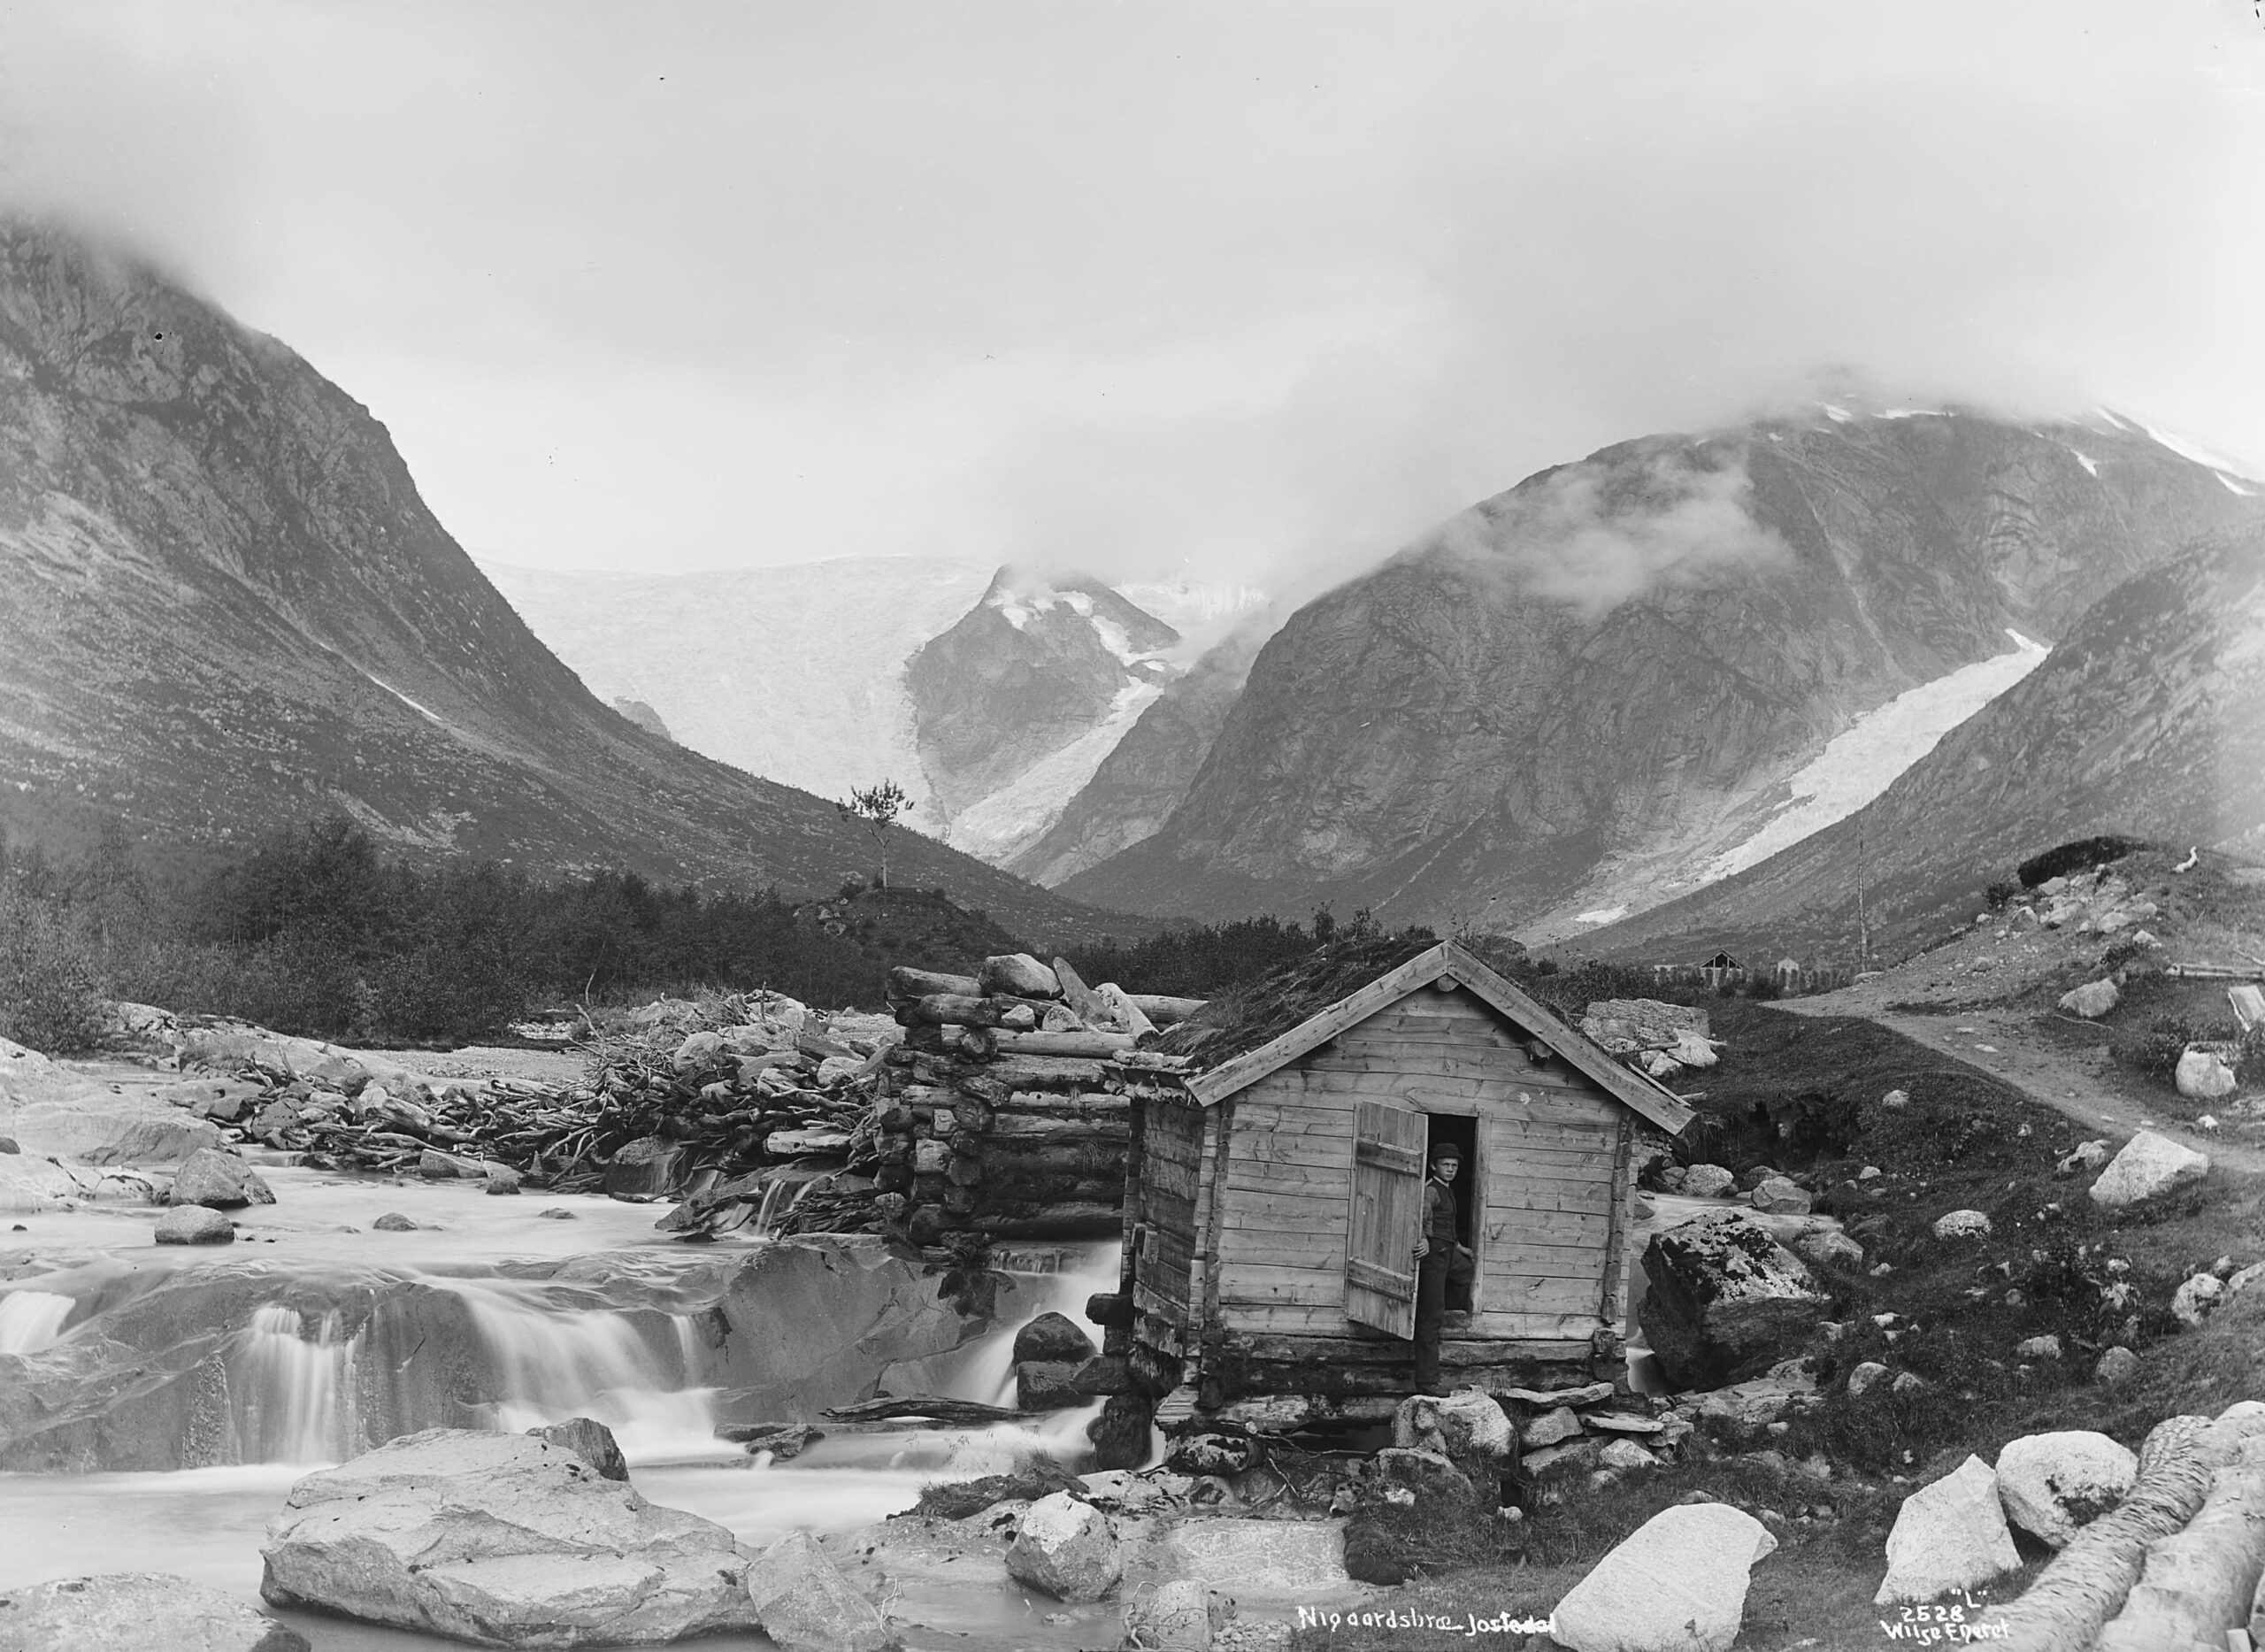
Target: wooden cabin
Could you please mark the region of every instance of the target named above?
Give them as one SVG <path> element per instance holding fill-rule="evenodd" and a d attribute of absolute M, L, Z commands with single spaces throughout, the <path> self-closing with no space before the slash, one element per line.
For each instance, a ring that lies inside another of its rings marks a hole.
<path fill-rule="evenodd" d="M 1163 1415 L 1278 1427 L 1381 1416 L 1413 1390 L 1415 1244 L 1428 1151 L 1445 1139 L 1463 1149 L 1456 1204 L 1477 1264 L 1470 1300 L 1451 1309 L 1442 1342 L 1443 1387 L 1526 1387 L 1617 1373 L 1624 1304 L 1634 1141 L 1642 1127 L 1678 1133 L 1692 1114 L 1670 1092 L 1629 1070 L 1456 943 L 1397 942 L 1378 957 L 1316 960 L 1277 986 L 1173 1029 L 1155 1052 L 1124 1058 L 1122 1086 L 1132 1097 L 1123 1275 L 1113 1339 L 1141 1389 L 1166 1398 Z"/>

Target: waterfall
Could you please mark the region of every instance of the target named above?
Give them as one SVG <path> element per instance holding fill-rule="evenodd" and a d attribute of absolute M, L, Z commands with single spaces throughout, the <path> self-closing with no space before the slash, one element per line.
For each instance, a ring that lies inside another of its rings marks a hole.
<path fill-rule="evenodd" d="M 1091 1295 L 1115 1289 L 1118 1283 L 1122 1245 L 1114 1242 L 1050 1250 L 1007 1254 L 1008 1272 L 1015 1282 L 1017 1305 L 1027 1295 L 1031 1306 L 1010 1327 L 988 1334 L 962 1351 L 963 1363 L 948 1390 L 956 1397 L 1005 1406 L 1014 1406 L 1017 1394 L 1011 1351 L 1019 1329 L 1047 1312 L 1059 1312 L 1085 1329 L 1084 1306 Z"/>
<path fill-rule="evenodd" d="M 715 1441 L 713 1389 L 700 1384 L 704 1350 L 693 1316 L 564 1305 L 541 1285 L 500 1279 L 435 1279 L 432 1283 L 463 1298 L 493 1365 L 498 1397 L 491 1407 L 493 1426 L 514 1432 L 584 1415 L 606 1424 L 632 1463 L 730 1456 L 733 1449 Z"/>
<path fill-rule="evenodd" d="M 230 1387 L 240 1457 L 245 1461 L 296 1464 L 334 1463 L 361 1448 L 361 1439 L 352 1379 L 359 1337 L 340 1337 L 340 1316 L 325 1313 L 311 1338 L 300 1312 L 271 1303 L 256 1310 L 232 1361 Z"/>
<path fill-rule="evenodd" d="M 0 1295 L 0 1355 L 35 1353 L 56 1341 L 75 1302 L 73 1297 L 26 1288 Z"/>

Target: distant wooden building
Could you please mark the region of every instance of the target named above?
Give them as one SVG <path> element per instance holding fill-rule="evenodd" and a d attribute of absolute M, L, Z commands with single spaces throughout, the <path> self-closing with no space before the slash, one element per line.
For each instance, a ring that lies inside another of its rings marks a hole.
<path fill-rule="evenodd" d="M 1711 956 L 1699 966 L 1703 971 L 1739 971 L 1743 967 L 1735 957 L 1724 949 Z"/>
<path fill-rule="evenodd" d="M 1414 1250 L 1429 1148 L 1447 1140 L 1463 1149 L 1456 1197 L 1477 1272 L 1466 1312 L 1450 1317 L 1442 1344 L 1443 1385 L 1512 1387 L 1617 1366 L 1632 1185 L 1631 1151 L 1640 1126 L 1678 1133 L 1692 1113 L 1663 1087 L 1628 1070 L 1459 945 L 1400 942 L 1339 949 L 1171 1030 L 1154 1052 L 1125 1057 L 1119 1084 L 1132 1097 L 1124 1272 L 1111 1341 L 1142 1389 L 1174 1411 L 1268 1426 L 1383 1415 L 1413 1389 Z"/>

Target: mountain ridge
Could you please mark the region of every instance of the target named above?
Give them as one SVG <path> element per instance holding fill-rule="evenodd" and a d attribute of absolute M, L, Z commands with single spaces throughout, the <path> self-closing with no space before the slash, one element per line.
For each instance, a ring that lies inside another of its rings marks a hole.
<path fill-rule="evenodd" d="M 1835 408 L 1815 419 L 1764 420 L 1705 436 L 1641 438 L 1537 473 L 1297 611 L 1265 646 L 1179 804 L 1158 832 L 1059 884 L 1077 898 L 1154 911 L 1297 910 L 1324 898 L 1396 920 L 1514 926 L 1663 896 L 1665 879 L 1715 858 L 1766 822 L 1768 795 L 1860 718 L 1904 693 L 2002 652 L 2006 628 L 2048 640 L 2099 590 L 2159 560 L 2192 534 L 2255 515 L 2258 500 L 2121 420 L 2034 426 L 1967 411 L 1854 416 Z"/>

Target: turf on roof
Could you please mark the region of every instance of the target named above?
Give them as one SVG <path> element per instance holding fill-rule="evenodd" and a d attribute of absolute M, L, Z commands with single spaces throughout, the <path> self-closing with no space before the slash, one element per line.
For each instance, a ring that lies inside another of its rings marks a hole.
<path fill-rule="evenodd" d="M 1439 943 L 1434 937 L 1380 936 L 1334 941 L 1301 960 L 1214 997 L 1198 1015 L 1165 1031 L 1155 1048 L 1156 1053 L 1190 1057 L 1192 1072 L 1205 1072 L 1269 1042 Z"/>

